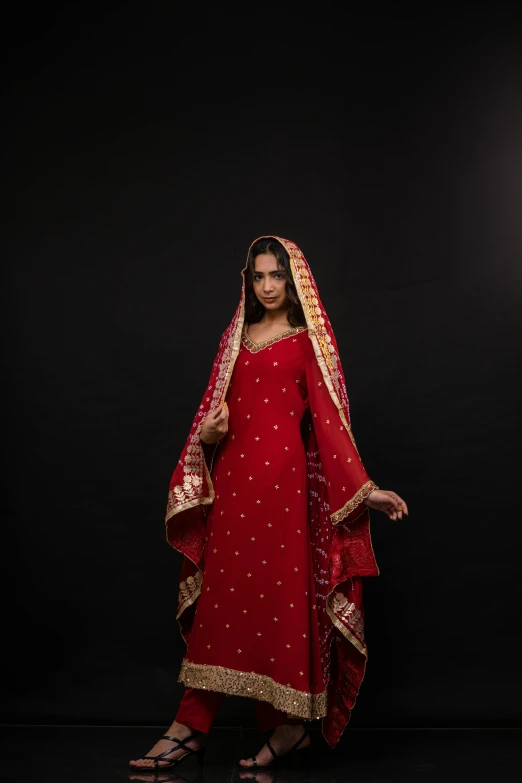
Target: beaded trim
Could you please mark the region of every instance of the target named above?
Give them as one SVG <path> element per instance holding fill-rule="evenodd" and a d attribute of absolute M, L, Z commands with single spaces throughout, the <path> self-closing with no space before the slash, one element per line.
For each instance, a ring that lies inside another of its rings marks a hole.
<path fill-rule="evenodd" d="M 355 510 L 357 506 L 374 490 L 379 488 L 374 482 L 370 480 L 363 485 L 353 497 L 353 498 L 346 503 L 342 508 L 330 515 L 330 519 L 334 524 L 338 523 Z"/>
<path fill-rule="evenodd" d="M 252 672 L 245 672 L 212 665 L 194 663 L 184 659 L 182 663 L 178 681 L 183 683 L 188 687 L 210 690 L 227 694 L 247 697 L 270 703 L 274 708 L 283 712 L 290 717 L 310 720 L 327 716 L 327 692 L 313 694 L 295 689 L 277 682 L 270 677 Z"/>
<path fill-rule="evenodd" d="M 244 345 L 251 353 L 255 353 L 275 343 L 306 330 L 307 326 L 294 327 L 273 337 L 259 343 L 257 343 L 250 338 L 248 334 L 248 327 L 245 323 L 242 336 L 242 341 Z"/>

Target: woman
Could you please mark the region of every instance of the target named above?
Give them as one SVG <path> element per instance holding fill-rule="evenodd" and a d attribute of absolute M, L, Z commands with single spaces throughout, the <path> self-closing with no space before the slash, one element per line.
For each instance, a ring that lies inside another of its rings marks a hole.
<path fill-rule="evenodd" d="M 130 763 L 134 767 L 170 768 L 195 752 L 203 753 L 205 737 L 226 694 L 253 697 L 260 729 L 274 732 L 255 758 L 240 760 L 243 767 L 269 766 L 278 757 L 311 744 L 302 722 L 322 718 L 324 737 L 333 748 L 346 725 L 364 674 L 367 653 L 364 640 L 361 577 L 379 574 L 370 539 L 368 507 L 381 510 L 394 520 L 409 512 L 405 503 L 395 492 L 380 490 L 365 472 L 351 432 L 348 401 L 335 338 L 305 258 L 294 242 L 276 237 L 260 237 L 249 249 L 240 304 L 222 339 L 209 384 L 171 482 L 167 512 L 167 536 L 169 543 L 184 554 L 177 616 L 188 647 L 178 679 L 187 686 L 174 723 L 148 755 Z"/>

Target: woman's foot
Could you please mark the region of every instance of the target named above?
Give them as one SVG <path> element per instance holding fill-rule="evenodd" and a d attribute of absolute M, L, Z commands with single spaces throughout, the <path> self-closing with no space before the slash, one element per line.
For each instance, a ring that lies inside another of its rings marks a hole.
<path fill-rule="evenodd" d="M 286 754 L 299 740 L 303 734 L 304 730 L 303 725 L 280 725 L 274 732 L 270 738 L 270 743 L 278 757 Z M 275 761 L 266 743 L 256 757 L 258 767 L 270 765 Z M 254 767 L 254 763 L 252 758 L 239 760 L 240 765 L 245 768 Z M 311 741 L 307 735 L 299 746 L 298 751 L 309 746 Z"/>
<path fill-rule="evenodd" d="M 167 740 L 160 739 L 146 755 L 154 757 L 160 755 L 166 751 L 172 751 L 158 761 L 158 768 L 161 769 L 187 753 L 187 750 Z M 194 733 L 194 730 L 184 725 L 174 721 L 166 732 L 166 735 L 185 741 L 187 737 Z M 153 758 L 138 758 L 129 762 L 130 768 L 143 770 L 154 768 L 155 764 Z M 186 743 L 187 747 L 195 750 L 204 745 L 204 739 L 205 735 L 198 733 L 198 735 Z"/>

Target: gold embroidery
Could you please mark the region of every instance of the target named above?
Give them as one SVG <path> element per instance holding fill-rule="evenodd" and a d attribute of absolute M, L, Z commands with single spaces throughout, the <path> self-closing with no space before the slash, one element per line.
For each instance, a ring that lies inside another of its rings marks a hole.
<path fill-rule="evenodd" d="M 307 720 L 325 716 L 327 711 L 327 699 L 326 692 L 313 694 L 280 684 L 267 675 L 261 675 L 254 672 L 244 672 L 217 666 L 193 663 L 185 659 L 182 664 L 178 680 L 189 687 L 215 691 L 227 694 L 253 698 L 262 701 L 270 703 L 274 708 L 283 712 L 290 717 L 301 718 Z"/>
<path fill-rule="evenodd" d="M 355 632 L 362 632 L 364 622 L 360 611 L 355 609 L 355 604 L 350 602 L 342 593 L 334 591 L 328 595 L 326 602 L 326 610 L 335 627 L 352 643 L 361 654 L 367 657 L 367 649 L 363 643 L 350 631 L 346 624 L 348 621 Z"/>
<path fill-rule="evenodd" d="M 187 608 L 196 600 L 200 593 L 203 579 L 201 571 L 198 570 L 194 576 L 187 577 L 186 581 L 181 582 L 179 586 L 179 600 L 177 617 L 178 619 L 186 608 Z"/>
<path fill-rule="evenodd" d="M 346 503 L 342 508 L 330 515 L 331 522 L 335 524 L 341 521 L 353 511 L 357 508 L 357 507 L 374 489 L 378 489 L 377 485 L 372 481 L 370 480 L 363 485 L 353 497 L 353 498 Z"/>
<path fill-rule="evenodd" d="M 259 343 L 257 343 L 250 338 L 248 334 L 248 325 L 245 324 L 243 330 L 242 341 L 245 347 L 252 353 L 256 353 L 264 348 L 282 340 L 306 330 L 307 326 L 303 326 L 292 328 Z"/>

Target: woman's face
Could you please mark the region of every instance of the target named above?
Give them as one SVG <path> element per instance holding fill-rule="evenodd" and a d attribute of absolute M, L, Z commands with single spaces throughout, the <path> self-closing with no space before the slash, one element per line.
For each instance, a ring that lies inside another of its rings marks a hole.
<path fill-rule="evenodd" d="M 285 275 L 278 265 L 277 259 L 273 254 L 267 253 L 263 253 L 256 256 L 254 263 L 253 288 L 257 298 L 267 310 L 274 311 L 280 310 L 285 311 L 288 309 L 288 305 L 286 293 L 286 280 Z"/>

